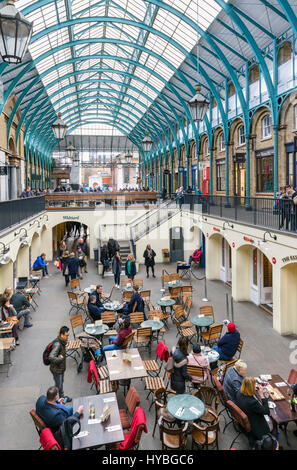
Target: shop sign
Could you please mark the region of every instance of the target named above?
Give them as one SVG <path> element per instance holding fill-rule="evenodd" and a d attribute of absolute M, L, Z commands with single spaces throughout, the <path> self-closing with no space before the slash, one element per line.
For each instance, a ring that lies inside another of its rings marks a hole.
<path fill-rule="evenodd" d="M 80 217 L 79 216 L 73 217 L 75 216 L 63 216 L 63 219 L 66 220 L 79 220 Z"/>
<path fill-rule="evenodd" d="M 272 263 L 275 264 L 276 264 L 276 259 L 274 256 L 272 259 Z"/>
<path fill-rule="evenodd" d="M 290 255 L 292 256 L 288 256 L 284 258 L 282 258 L 282 262 L 285 263 L 291 261 L 297 261 L 297 255 Z"/>

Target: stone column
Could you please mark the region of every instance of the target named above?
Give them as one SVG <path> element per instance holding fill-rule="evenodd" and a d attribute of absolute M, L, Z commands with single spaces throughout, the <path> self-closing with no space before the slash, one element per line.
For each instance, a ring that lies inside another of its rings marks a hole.
<path fill-rule="evenodd" d="M 10 167 L 10 169 L 11 173 L 10 174 L 10 200 L 17 199 L 18 196 L 17 191 L 18 190 L 17 183 L 17 168 L 14 166 Z"/>

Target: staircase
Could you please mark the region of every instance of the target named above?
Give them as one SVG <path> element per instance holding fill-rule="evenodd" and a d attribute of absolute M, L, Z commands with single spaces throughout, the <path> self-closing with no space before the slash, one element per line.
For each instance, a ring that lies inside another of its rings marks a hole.
<path fill-rule="evenodd" d="M 127 257 L 131 252 L 130 241 L 128 240 L 120 240 L 122 241 L 118 241 L 120 248 L 120 253 L 122 260 L 123 265 L 126 261 Z"/>

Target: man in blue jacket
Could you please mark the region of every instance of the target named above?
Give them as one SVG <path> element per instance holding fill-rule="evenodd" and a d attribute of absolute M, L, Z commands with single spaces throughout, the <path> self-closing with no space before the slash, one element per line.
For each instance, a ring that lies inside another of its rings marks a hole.
<path fill-rule="evenodd" d="M 45 260 L 46 259 L 46 255 L 47 254 L 43 253 L 39 256 L 38 256 L 33 265 L 33 271 L 38 271 L 42 270 L 43 276 L 44 277 L 49 277 L 47 266 L 48 266 L 48 262 L 47 264 Z"/>
<path fill-rule="evenodd" d="M 36 413 L 52 431 L 54 433 L 59 429 L 61 425 L 69 416 L 73 415 L 73 408 L 64 406 L 63 402 L 65 398 L 58 399 L 59 389 L 55 386 L 51 386 L 47 391 L 47 395 L 45 396 L 43 395 L 39 397 L 36 403 Z M 83 407 L 82 404 L 74 414 L 79 419 L 83 413 Z"/>
<path fill-rule="evenodd" d="M 231 360 L 235 354 L 239 345 L 240 339 L 240 333 L 236 328 L 235 324 L 230 322 L 227 327 L 229 331 L 221 338 L 220 338 L 217 344 L 213 349 L 217 351 L 220 355 L 219 359 L 227 361 Z"/>
<path fill-rule="evenodd" d="M 137 312 L 141 312 L 145 313 L 144 310 L 144 301 L 140 294 L 138 293 L 139 287 L 134 285 L 133 289 L 133 293 L 131 298 L 129 302 L 125 303 L 123 309 L 123 316 L 127 316 L 134 311 Z M 135 303 L 136 305 L 135 309 L 134 310 Z"/>
<path fill-rule="evenodd" d="M 101 318 L 101 312 L 105 310 L 103 306 L 102 307 L 98 307 L 96 303 L 96 296 L 94 295 L 90 295 L 89 301 L 87 306 L 90 314 L 94 321 L 102 319 Z"/>

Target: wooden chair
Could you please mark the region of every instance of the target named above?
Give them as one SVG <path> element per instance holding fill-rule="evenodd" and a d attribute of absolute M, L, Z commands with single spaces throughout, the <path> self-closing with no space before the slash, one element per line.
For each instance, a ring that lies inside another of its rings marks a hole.
<path fill-rule="evenodd" d="M 145 431 L 145 426 L 142 424 L 138 426 L 137 429 L 134 440 L 130 448 L 125 450 L 138 450 L 141 438 L 143 431 Z M 115 450 L 119 450 L 120 448 L 120 443 L 114 443 L 116 444 L 106 445 L 106 450 L 110 450 L 108 451 Z M 131 428 L 133 425 L 133 419 L 134 421 L 136 414 L 137 416 L 137 411 L 139 407 L 137 407 L 134 412 L 131 424 Z"/>
<path fill-rule="evenodd" d="M 132 419 L 135 409 L 140 405 L 140 398 L 138 393 L 134 387 L 132 386 L 131 385 L 126 396 L 125 400 L 126 408 L 127 406 L 127 411 L 125 409 L 121 409 L 119 410 L 122 428 L 126 429 L 130 428 L 130 421 L 127 413 L 128 410 L 129 414 Z"/>
<path fill-rule="evenodd" d="M 170 317 L 170 315 L 165 311 L 163 311 L 159 309 L 150 309 L 148 314 L 148 318 L 149 320 L 153 320 L 153 318 L 157 316 L 162 322 L 164 322 L 166 328 L 169 330 L 169 327 L 167 321 Z M 159 331 L 162 332 L 163 328 Z M 164 331 L 165 333 L 165 330 Z"/>
<path fill-rule="evenodd" d="M 166 371 L 164 371 L 163 376 L 163 377 L 158 376 L 154 377 L 149 376 L 145 378 L 145 389 L 149 392 L 146 399 L 148 399 L 150 395 L 155 393 L 156 390 L 161 389 L 165 389 L 167 388 L 165 384 Z M 149 410 L 150 410 L 152 405 L 153 405 L 154 401 L 152 400 Z"/>
<path fill-rule="evenodd" d="M 105 311 L 101 313 L 101 319 L 103 324 L 114 324 L 116 320 L 116 312 L 112 311 Z"/>
<path fill-rule="evenodd" d="M 182 450 L 186 448 L 186 444 L 187 440 L 186 430 L 188 426 L 187 422 L 183 429 L 179 428 L 172 428 L 166 427 L 161 424 L 160 427 L 160 437 L 162 445 L 162 450 Z"/>
<path fill-rule="evenodd" d="M 180 280 L 180 277 L 178 273 L 172 273 L 170 274 L 169 275 L 169 282 L 173 281 L 177 280 L 176 281 Z"/>
<path fill-rule="evenodd" d="M 193 289 L 191 285 L 184 285 L 186 286 L 181 286 L 181 295 L 183 299 L 184 300 L 185 300 L 189 297 L 190 298 L 192 298 L 193 293 Z"/>
<path fill-rule="evenodd" d="M 133 294 L 132 290 L 131 292 L 129 291 L 123 291 L 122 295 L 123 297 L 123 301 L 125 302 L 129 302 Z"/>
<path fill-rule="evenodd" d="M 218 393 L 218 397 L 219 399 L 218 403 L 220 402 L 222 406 L 222 408 L 218 415 L 219 417 L 221 413 L 224 418 L 225 422 L 225 427 L 224 429 L 232 422 L 231 417 L 227 404 L 228 399 L 224 389 L 221 383 L 217 377 L 213 375 L 213 379 L 214 385 Z M 228 424 L 223 412 L 225 411 L 230 420 Z"/>
<path fill-rule="evenodd" d="M 237 359 L 236 360 L 240 358 L 242 349 L 244 342 L 240 337 L 240 339 L 239 343 L 236 353 L 238 353 Z M 227 361 L 223 360 L 220 360 L 220 362 L 224 364 L 228 364 L 230 362 L 234 363 L 234 358 L 231 359 Z"/>
<path fill-rule="evenodd" d="M 197 391 L 193 392 L 193 396 L 194 395 L 202 401 L 204 402 L 205 406 L 205 413 L 201 416 L 200 420 L 206 422 L 212 422 L 214 418 L 213 414 L 209 413 L 209 411 L 210 411 L 214 412 L 216 416 L 217 415 L 218 403 L 218 393 L 215 389 L 215 388 L 202 385 Z"/>
<path fill-rule="evenodd" d="M 104 394 L 108 393 L 117 392 L 119 388 L 119 385 L 118 381 L 111 381 L 108 379 L 104 380 L 100 380 L 99 383 L 99 392 L 100 394 Z"/>
<path fill-rule="evenodd" d="M 83 290 L 80 289 L 80 282 L 79 278 L 74 279 L 70 280 L 70 284 L 71 290 L 77 294 L 79 296 L 80 296 L 85 294 Z"/>
<path fill-rule="evenodd" d="M 132 312 L 130 315 L 130 324 L 132 325 L 132 329 L 135 325 L 137 329 L 140 325 L 144 320 L 144 313 L 142 312 Z"/>
<path fill-rule="evenodd" d="M 187 314 L 182 305 L 174 305 L 173 307 L 174 315 L 175 319 L 180 323 L 181 328 L 193 328 L 193 324 L 189 321 L 187 319 Z"/>
<path fill-rule="evenodd" d="M 238 359 L 233 359 L 227 362 L 225 362 L 225 366 L 223 370 L 222 379 L 223 382 L 226 373 L 229 368 L 234 366 Z"/>
<path fill-rule="evenodd" d="M 191 310 L 192 304 L 192 297 L 188 297 L 184 300 L 183 298 L 183 306 L 188 318 Z"/>
<path fill-rule="evenodd" d="M 167 290 L 168 290 L 168 286 L 167 288 L 164 287 L 164 284 L 170 282 L 170 275 L 161 275 L 161 280 L 162 288 L 164 288 Z"/>
<path fill-rule="evenodd" d="M 177 327 L 178 334 L 183 337 L 188 339 L 191 344 L 193 344 L 192 341 L 195 337 L 197 333 L 196 332 L 194 329 L 195 328 L 182 328 L 181 325 L 177 319 L 174 319 L 174 321 Z"/>
<path fill-rule="evenodd" d="M 162 369 L 163 362 L 159 357 L 157 353 L 157 348 L 156 351 L 156 359 L 146 360 L 143 361 L 144 365 L 145 368 L 149 375 L 151 375 L 152 377 L 156 377 L 161 375 L 160 374 Z"/>
<path fill-rule="evenodd" d="M 210 325 L 209 330 L 205 332 L 201 332 L 201 338 L 203 341 L 203 343 L 209 346 L 214 343 L 215 343 L 220 339 L 223 326 L 223 324 L 218 324 L 212 323 L 214 324 Z"/>
<path fill-rule="evenodd" d="M 174 300 L 178 303 L 180 303 L 181 299 L 181 288 L 180 286 L 178 287 L 171 287 L 169 288 L 169 292 L 170 298 Z"/>
<path fill-rule="evenodd" d="M 205 368 L 197 365 L 187 365 L 186 369 L 188 374 L 193 377 L 196 377 L 201 379 L 202 381 L 198 383 L 199 386 L 206 383 L 206 379 L 205 381 L 204 378 Z M 193 382 L 187 382 L 187 385 L 189 389 L 190 389 Z"/>
<path fill-rule="evenodd" d="M 74 292 L 70 291 L 68 291 L 67 294 L 70 302 L 71 308 L 70 307 L 69 315 L 71 315 L 72 310 L 75 310 L 77 315 L 80 310 L 85 310 L 84 303 L 83 299 Z"/>
<path fill-rule="evenodd" d="M 131 279 L 127 278 L 122 278 L 121 281 L 121 286 L 122 288 L 127 287 L 125 286 L 129 283 L 132 283 Z"/>
<path fill-rule="evenodd" d="M 151 352 L 152 336 L 152 327 L 142 327 L 135 330 L 135 334 L 133 339 L 136 347 L 148 347 L 149 352 Z"/>
<path fill-rule="evenodd" d="M 129 348 L 130 345 L 134 337 L 135 333 L 135 331 L 133 332 L 126 337 L 122 343 L 121 348 L 124 349 Z"/>
<path fill-rule="evenodd" d="M 145 305 L 149 308 L 150 300 L 151 290 L 143 290 L 139 292 L 140 295 L 144 301 Z"/>
<path fill-rule="evenodd" d="M 173 425 L 176 421 L 176 419 L 167 412 L 167 408 L 166 407 L 168 400 L 168 396 L 171 395 L 176 395 L 176 392 L 175 392 L 171 390 L 167 391 L 164 387 L 154 391 L 155 416 L 155 420 L 153 432 L 153 438 L 154 436 L 156 427 L 159 420 L 162 415 L 162 420 L 164 420 L 168 426 Z"/>
<path fill-rule="evenodd" d="M 136 287 L 137 286 L 141 288 L 143 287 L 143 279 L 139 278 L 134 278 L 133 283 L 133 287 Z"/>
<path fill-rule="evenodd" d="M 234 428 L 237 433 L 236 437 L 233 440 L 230 446 L 231 449 L 239 436 L 240 434 L 244 434 L 247 436 L 250 434 L 251 430 L 251 426 L 248 418 L 246 414 L 235 404 L 230 400 L 228 400 L 226 404 L 230 414 Z M 226 425 L 224 429 L 223 433 L 225 431 L 226 427 Z"/>
<path fill-rule="evenodd" d="M 200 315 L 209 316 L 211 316 L 214 323 L 214 314 L 213 307 L 210 305 L 206 305 L 208 306 L 201 306 L 200 309 Z"/>
<path fill-rule="evenodd" d="M 102 301 L 106 301 L 107 299 L 107 301 L 111 299 L 112 294 L 115 287 L 114 283 L 113 285 L 110 292 L 108 293 L 102 293 Z"/>
<path fill-rule="evenodd" d="M 47 427 L 43 420 L 37 415 L 36 410 L 32 409 L 29 413 L 33 421 L 37 432 L 40 437 L 41 431 L 44 429 Z"/>
<path fill-rule="evenodd" d="M 219 450 L 218 444 L 219 422 L 219 417 L 213 411 L 209 410 L 209 413 L 212 417 L 211 424 L 207 424 L 206 426 L 201 426 L 201 424 L 193 423 L 192 440 L 192 451 L 194 448 L 194 444 L 202 449 L 209 449 L 209 447 L 216 447 L 217 450 Z"/>

